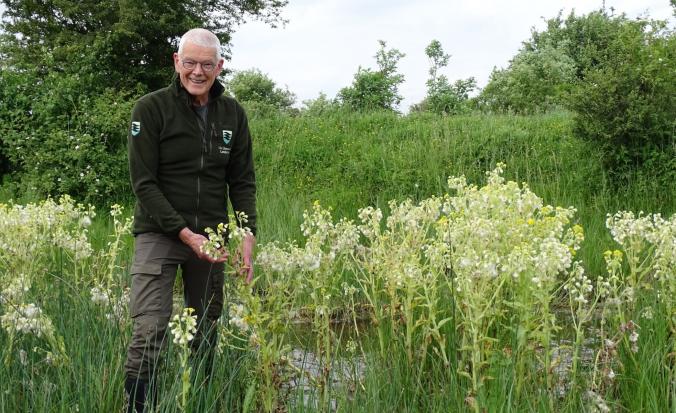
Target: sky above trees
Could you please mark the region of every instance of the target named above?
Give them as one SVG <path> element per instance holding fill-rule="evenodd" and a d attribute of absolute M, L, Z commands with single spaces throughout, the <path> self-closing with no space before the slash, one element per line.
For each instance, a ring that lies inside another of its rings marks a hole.
<path fill-rule="evenodd" d="M 237 70 L 255 67 L 267 74 L 279 85 L 285 85 L 298 96 L 298 105 L 304 100 L 316 98 L 321 90 L 332 98 L 342 88 L 350 84 L 359 66 L 376 68 L 375 55 L 378 49 L 378 40 L 385 40 L 389 47 L 398 49 L 407 55 L 399 62 L 399 69 L 406 79 L 399 89 L 404 98 L 399 108 L 405 113 L 411 104 L 420 102 L 425 97 L 429 65 L 424 49 L 434 39 L 439 40 L 445 51 L 452 56 L 443 72 L 451 81 L 475 77 L 479 87 L 484 87 L 493 67 L 506 67 L 510 59 L 515 56 L 523 41 L 529 38 L 531 28 L 544 29 L 544 20 L 555 17 L 561 9 L 565 17 L 573 8 L 578 15 L 602 8 L 603 1 L 575 0 L 516 0 L 508 2 L 496 0 L 453 1 L 443 0 L 421 0 L 413 2 L 401 0 L 291 0 L 282 14 L 288 21 L 285 27 L 271 28 L 263 23 L 249 22 L 238 28 L 233 37 L 232 48 L 232 61 L 225 66 Z M 623 12 L 630 16 L 648 15 L 654 18 L 667 19 L 673 15 L 669 0 L 609 0 L 604 3 L 607 9 L 613 7 L 616 13 Z"/>
<path fill-rule="evenodd" d="M 297 95 L 297 105 L 308 99 L 315 99 L 322 91 L 332 98 L 342 88 L 350 84 L 359 67 L 375 67 L 379 39 L 407 55 L 399 62 L 399 70 L 405 77 L 399 90 L 404 99 L 398 108 L 405 113 L 409 106 L 422 100 L 426 92 L 425 82 L 428 76 L 429 62 L 424 51 L 432 40 L 437 39 L 451 58 L 443 72 L 451 81 L 474 77 L 479 87 L 484 87 L 493 67 L 506 67 L 523 42 L 529 38 L 531 28 L 544 29 L 544 19 L 553 18 L 562 9 L 564 16 L 574 9 L 580 15 L 602 7 L 603 0 L 516 0 L 508 2 L 496 0 L 453 1 L 443 0 L 421 0 L 413 2 L 401 0 L 291 0 L 281 15 L 289 22 L 284 26 L 273 28 L 263 22 L 251 21 L 237 28 L 232 41 L 232 60 L 226 63 L 227 68 L 238 70 L 256 68 Z M 606 0 L 605 6 L 632 16 L 647 15 L 654 18 L 674 20 L 669 0 Z"/>

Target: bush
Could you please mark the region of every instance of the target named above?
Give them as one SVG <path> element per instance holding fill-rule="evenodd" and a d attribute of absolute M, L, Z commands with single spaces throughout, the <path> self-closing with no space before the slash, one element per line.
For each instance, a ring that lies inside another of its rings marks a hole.
<path fill-rule="evenodd" d="M 526 114 L 541 113 L 561 105 L 565 93 L 575 79 L 575 64 L 562 48 L 548 46 L 536 51 L 522 51 L 513 58 L 508 69 L 498 70 L 494 69 L 490 76 L 489 82 L 482 92 L 479 98 L 480 105 L 484 108 L 493 111 Z"/>
<path fill-rule="evenodd" d="M 288 110 L 295 102 L 295 95 L 287 89 L 282 89 L 276 86 L 275 82 L 266 75 L 257 69 L 250 69 L 236 72 L 232 78 L 226 84 L 228 90 L 232 94 L 241 102 L 249 102 L 259 105 L 268 106 L 280 110 Z"/>
<path fill-rule="evenodd" d="M 676 179 L 676 144 L 674 138 L 676 122 L 676 39 L 673 32 L 666 29 L 665 23 L 645 20 L 626 22 L 621 31 L 609 44 L 605 59 L 585 72 L 583 81 L 579 82 L 568 102 L 568 106 L 576 112 L 574 131 L 580 136 L 600 146 L 605 151 L 605 167 L 618 183 L 624 183 L 636 173 L 649 175 L 653 179 L 673 190 Z"/>
<path fill-rule="evenodd" d="M 15 196 L 30 195 L 39 197 L 69 194 L 80 200 L 101 204 L 128 197 L 131 192 L 129 185 L 126 150 L 126 131 L 135 95 L 141 91 L 133 93 L 108 89 L 95 96 L 87 96 L 76 76 L 48 75 L 44 81 L 31 72 L 7 72 L 0 83 L 0 95 L 2 102 L 0 109 L 0 139 L 4 146 L 4 154 L 11 164 L 13 188 L 8 188 Z"/>
<path fill-rule="evenodd" d="M 335 100 L 329 99 L 324 92 L 320 92 L 317 98 L 303 101 L 303 106 L 301 109 L 301 114 L 307 116 L 320 116 L 335 112 L 340 110 L 340 104 Z"/>
<path fill-rule="evenodd" d="M 610 53 L 609 45 L 626 24 L 630 22 L 625 15 L 614 16 L 603 10 L 599 10 L 577 17 L 573 11 L 564 20 L 560 13 L 554 18 L 547 20 L 547 29 L 541 32 L 533 30 L 531 37 L 523 46 L 506 69 L 494 69 L 486 86 L 479 97 L 479 103 L 482 108 L 492 111 L 528 114 L 548 111 L 565 105 L 567 94 L 576 81 L 584 79 L 585 73 L 605 61 Z"/>

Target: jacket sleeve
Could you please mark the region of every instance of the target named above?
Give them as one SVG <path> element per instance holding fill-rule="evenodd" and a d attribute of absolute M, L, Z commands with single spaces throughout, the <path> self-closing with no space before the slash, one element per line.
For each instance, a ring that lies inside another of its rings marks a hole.
<path fill-rule="evenodd" d="M 162 114 L 157 105 L 153 105 L 151 99 L 141 99 L 135 106 L 132 112 L 131 125 L 128 135 L 128 150 L 129 166 L 132 188 L 139 204 L 144 212 L 149 215 L 146 219 L 152 219 L 159 225 L 163 232 L 170 234 L 176 234 L 188 224 L 169 202 L 160 188 L 158 176 L 159 152 L 160 135 L 162 127 Z"/>
<path fill-rule="evenodd" d="M 254 235 L 256 234 L 256 183 L 253 156 L 252 140 L 250 134 L 246 115 L 242 107 L 236 103 L 238 130 L 234 140 L 230 159 L 227 172 L 227 178 L 229 189 L 229 198 L 234 211 L 247 213 L 248 221 L 245 225 L 249 227 Z"/>

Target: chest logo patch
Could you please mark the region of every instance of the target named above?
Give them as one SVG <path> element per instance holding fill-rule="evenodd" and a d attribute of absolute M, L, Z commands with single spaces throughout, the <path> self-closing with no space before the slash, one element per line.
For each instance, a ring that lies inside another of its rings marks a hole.
<path fill-rule="evenodd" d="M 223 130 L 222 133 L 223 143 L 228 146 L 231 141 L 232 137 L 232 131 L 230 130 Z"/>
<path fill-rule="evenodd" d="M 131 132 L 132 136 L 137 136 L 140 134 L 141 130 L 141 122 L 139 121 L 132 121 L 131 124 Z"/>

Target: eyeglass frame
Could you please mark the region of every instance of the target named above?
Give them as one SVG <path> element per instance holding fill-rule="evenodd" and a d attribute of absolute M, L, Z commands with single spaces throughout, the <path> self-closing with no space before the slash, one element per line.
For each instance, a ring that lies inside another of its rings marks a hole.
<path fill-rule="evenodd" d="M 197 67 L 198 63 L 204 72 L 210 73 L 214 71 L 218 65 L 218 63 L 208 62 L 199 62 L 191 60 L 186 60 L 179 58 L 181 62 L 182 67 L 187 70 L 193 70 Z M 211 68 L 205 67 L 206 66 L 211 66 Z"/>

